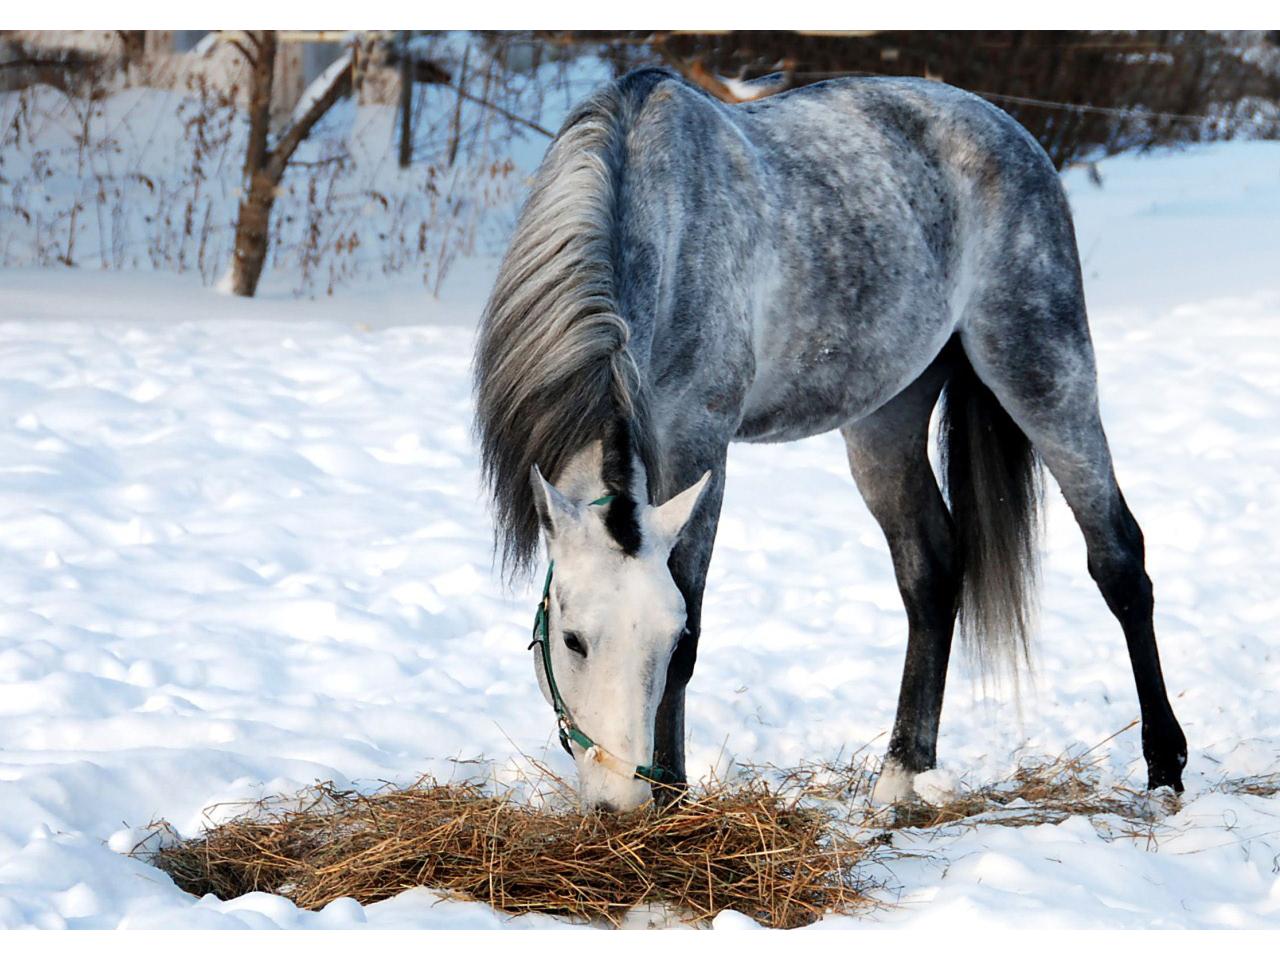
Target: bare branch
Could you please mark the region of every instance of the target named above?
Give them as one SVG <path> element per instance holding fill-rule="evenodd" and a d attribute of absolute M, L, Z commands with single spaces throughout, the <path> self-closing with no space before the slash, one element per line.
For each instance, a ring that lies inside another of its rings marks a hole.
<path fill-rule="evenodd" d="M 450 127 L 447 150 L 447 164 L 451 169 L 454 164 L 461 137 L 461 117 L 465 83 L 467 79 L 467 67 L 472 45 L 468 44 L 464 52 L 457 84 L 451 86 L 459 95 L 455 104 Z"/>
<path fill-rule="evenodd" d="M 533 121 L 513 113 L 487 99 L 470 94 L 452 82 L 433 81 L 456 91 L 462 98 L 494 111 L 510 121 L 528 128 L 550 139 L 554 139 L 555 134 Z"/>
<path fill-rule="evenodd" d="M 238 51 L 250 67 L 256 66 L 257 61 L 255 55 L 251 53 L 241 42 L 233 37 L 224 40 Z M 260 50 L 260 43 L 257 48 Z"/>
<path fill-rule="evenodd" d="M 51 68 L 72 71 L 103 65 L 104 59 L 97 57 L 35 57 L 24 54 L 17 59 L 0 62 L 0 70 L 19 69 L 36 69 Z"/>
<path fill-rule="evenodd" d="M 273 180 L 278 182 L 293 153 L 306 138 L 316 124 L 337 101 L 352 91 L 352 68 L 349 62 L 344 68 L 337 71 L 321 94 L 312 101 L 304 113 L 293 121 L 273 149 L 267 162 L 268 171 Z"/>

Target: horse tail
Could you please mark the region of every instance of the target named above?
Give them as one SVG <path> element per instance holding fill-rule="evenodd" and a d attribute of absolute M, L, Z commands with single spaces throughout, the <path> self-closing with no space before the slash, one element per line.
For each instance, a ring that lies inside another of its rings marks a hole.
<path fill-rule="evenodd" d="M 945 388 L 940 409 L 939 447 L 943 475 L 954 523 L 962 575 L 958 605 L 961 644 L 984 678 L 1010 672 L 1016 684 L 1019 664 L 1029 666 L 1029 642 L 1035 619 L 1035 587 L 1038 576 L 1038 544 L 1043 485 L 1039 459 L 1030 442 L 979 377 L 962 351 L 956 350 L 958 362 Z"/>

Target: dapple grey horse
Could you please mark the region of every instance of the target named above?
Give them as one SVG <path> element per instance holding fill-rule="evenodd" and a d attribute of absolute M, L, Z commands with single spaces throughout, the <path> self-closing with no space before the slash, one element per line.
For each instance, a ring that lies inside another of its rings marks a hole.
<path fill-rule="evenodd" d="M 1071 215 L 1055 170 L 1035 140 L 1010 117 L 980 97 L 925 79 L 836 79 L 738 105 L 725 105 L 668 71 L 645 69 L 607 84 L 570 113 L 537 172 L 482 318 L 475 362 L 478 434 L 504 565 L 513 576 L 530 570 L 543 534 L 550 563 L 533 641 L 535 670 L 577 764 L 585 807 L 631 808 L 651 797 L 652 781 L 684 782 L 684 705 L 699 640 L 703 589 L 721 505 L 729 442 L 782 442 L 840 429 L 855 482 L 887 538 L 910 627 L 896 718 L 874 796 L 887 801 L 910 795 L 912 775 L 934 767 L 939 720 L 955 622 L 981 665 L 1009 664 L 1025 649 L 1034 576 L 1041 460 L 1059 483 L 1086 539 L 1089 571 L 1124 631 L 1137 688 L 1150 787 L 1180 788 L 1187 744 L 1166 695 L 1156 644 L 1142 534 L 1118 488 L 1098 409 L 1094 363 Z M 927 455 L 930 417 L 939 402 L 945 500 Z"/>

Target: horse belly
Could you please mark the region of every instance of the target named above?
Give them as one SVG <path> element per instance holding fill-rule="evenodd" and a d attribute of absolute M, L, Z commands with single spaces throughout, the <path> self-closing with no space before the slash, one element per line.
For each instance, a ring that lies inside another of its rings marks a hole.
<path fill-rule="evenodd" d="M 814 355 L 798 358 L 757 356 L 756 377 L 744 402 L 744 416 L 734 439 L 745 442 L 785 442 L 825 433 L 856 421 L 876 411 L 914 381 L 941 351 L 952 331 L 942 326 L 923 342 L 904 342 L 891 349 L 849 351 L 821 346 Z"/>
<path fill-rule="evenodd" d="M 824 433 L 871 414 L 916 379 L 943 348 L 956 326 L 954 264 L 960 260 L 948 235 L 933 235 L 891 189 L 879 187 L 868 192 L 854 184 L 836 198 L 797 196 L 788 206 L 813 210 L 812 217 L 783 218 L 753 277 L 750 330 L 755 368 L 736 439 L 753 442 L 782 442 Z"/>
<path fill-rule="evenodd" d="M 754 333 L 755 374 L 743 402 L 743 417 L 735 439 L 750 442 L 784 442 L 824 433 L 868 416 L 912 383 L 942 351 L 957 325 L 943 276 L 920 268 L 908 283 L 884 285 L 873 298 L 865 294 L 827 298 L 828 308 L 796 291 L 784 292 L 761 311 Z M 788 303 L 818 308 L 796 314 L 785 309 Z"/>

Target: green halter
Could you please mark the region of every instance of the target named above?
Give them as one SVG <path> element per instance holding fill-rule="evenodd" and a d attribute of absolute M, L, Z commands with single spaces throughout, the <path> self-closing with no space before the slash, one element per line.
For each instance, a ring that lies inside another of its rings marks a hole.
<path fill-rule="evenodd" d="M 550 590 L 554 568 L 553 560 L 548 568 L 541 600 L 537 608 L 533 629 L 533 637 L 530 648 L 536 645 L 541 647 L 542 662 L 557 719 L 561 743 L 568 751 L 570 741 L 577 744 L 585 751 L 625 766 L 630 765 L 618 760 L 603 747 L 597 744 L 577 726 L 559 691 L 553 672 L 549 635 L 550 613 Z M 663 783 L 669 777 L 666 771 L 655 763 L 648 765 L 635 765 L 633 777 Z M 591 505 L 605 505 L 615 498 L 610 495 L 592 501 Z"/>

